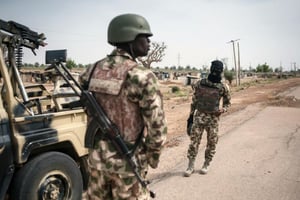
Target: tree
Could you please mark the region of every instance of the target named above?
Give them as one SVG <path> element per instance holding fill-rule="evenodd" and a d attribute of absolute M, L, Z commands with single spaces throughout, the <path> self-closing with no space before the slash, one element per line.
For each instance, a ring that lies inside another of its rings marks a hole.
<path fill-rule="evenodd" d="M 231 86 L 233 78 L 233 72 L 228 70 L 227 70 L 224 71 L 224 76 L 227 81 L 228 81 Z"/>
<path fill-rule="evenodd" d="M 82 64 L 78 64 L 77 67 L 79 68 L 83 68 L 85 66 Z"/>
<path fill-rule="evenodd" d="M 34 67 L 38 68 L 40 65 L 38 62 L 35 62 L 34 65 Z"/>
<path fill-rule="evenodd" d="M 143 57 L 139 57 L 138 60 L 142 63 L 144 67 L 149 68 L 150 68 L 152 63 L 157 62 L 161 62 L 163 57 L 164 57 L 165 53 L 164 53 L 167 46 L 163 43 L 152 42 L 151 44 L 151 48 L 147 56 Z"/>
<path fill-rule="evenodd" d="M 191 66 L 189 65 L 187 65 L 185 69 L 187 70 L 191 70 Z"/>
<path fill-rule="evenodd" d="M 176 66 L 171 66 L 170 69 L 172 70 L 176 70 Z"/>
<path fill-rule="evenodd" d="M 279 68 L 275 68 L 274 72 L 278 72 L 276 73 L 281 72 L 281 69 Z"/>
<path fill-rule="evenodd" d="M 259 64 L 256 69 L 257 72 L 272 72 L 273 71 L 272 68 L 268 67 L 270 66 L 266 64 L 268 63 L 266 63 L 262 65 Z"/>
<path fill-rule="evenodd" d="M 69 69 L 75 68 L 76 66 L 76 64 L 74 60 L 68 59 L 66 62 L 66 67 Z"/>
<path fill-rule="evenodd" d="M 178 66 L 178 70 L 181 71 L 185 69 L 181 66 Z"/>

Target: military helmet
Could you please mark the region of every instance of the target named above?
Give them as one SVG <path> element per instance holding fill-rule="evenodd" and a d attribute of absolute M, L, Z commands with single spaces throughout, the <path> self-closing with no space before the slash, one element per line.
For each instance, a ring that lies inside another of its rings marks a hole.
<path fill-rule="evenodd" d="M 212 60 L 210 71 L 212 72 L 210 73 L 217 74 L 221 74 L 223 71 L 223 64 L 222 62 L 218 60 L 214 60 L 213 62 Z"/>
<path fill-rule="evenodd" d="M 122 14 L 112 19 L 108 27 L 108 43 L 114 45 L 118 43 L 121 43 L 133 41 L 136 37 L 136 36 L 140 34 L 144 34 L 149 36 L 153 35 L 150 29 L 150 27 L 146 19 L 143 17 L 139 15 L 135 14 Z"/>

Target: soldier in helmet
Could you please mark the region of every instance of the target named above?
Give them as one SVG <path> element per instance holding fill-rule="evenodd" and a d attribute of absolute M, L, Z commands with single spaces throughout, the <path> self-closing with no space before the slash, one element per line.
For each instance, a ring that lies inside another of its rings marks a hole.
<path fill-rule="evenodd" d="M 191 105 L 191 109 L 190 114 L 193 118 L 193 124 L 191 128 L 190 137 L 191 142 L 188 149 L 187 156 L 189 160 L 188 167 L 183 176 L 189 177 L 194 171 L 194 165 L 202 135 L 205 129 L 207 136 L 207 143 L 205 151 L 205 160 L 203 166 L 200 170 L 200 174 L 207 174 L 209 165 L 216 151 L 216 147 L 218 140 L 218 126 L 220 115 L 226 111 L 230 105 L 230 93 L 228 85 L 221 82 L 223 69 L 223 63 L 218 60 L 214 60 L 211 64 L 210 73 L 207 78 L 202 79 L 196 82 L 194 86 L 194 93 Z M 221 107 L 220 104 L 221 98 L 223 102 Z"/>
<path fill-rule="evenodd" d="M 101 105 L 112 122 L 118 126 L 122 137 L 129 149 L 131 149 L 139 166 L 140 172 L 140 176 L 145 180 L 148 167 L 157 168 L 161 151 L 166 140 L 167 128 L 163 106 L 163 101 L 156 76 L 149 70 L 136 62 L 136 58 L 142 56 L 146 56 L 150 47 L 150 42 L 149 38 L 152 34 L 149 24 L 144 17 L 134 14 L 122 14 L 112 19 L 108 28 L 108 43 L 116 47 L 111 53 L 101 60 L 97 61 L 93 67 L 87 69 L 80 77 L 82 85 L 87 87 L 89 91 L 93 92 L 97 102 Z M 93 149 L 89 149 L 89 160 L 90 176 L 88 192 L 88 199 L 97 200 L 102 200 L 115 199 L 122 200 L 149 199 L 149 191 L 139 183 L 126 162 L 117 152 L 108 140 L 99 133 L 98 138 Z"/>

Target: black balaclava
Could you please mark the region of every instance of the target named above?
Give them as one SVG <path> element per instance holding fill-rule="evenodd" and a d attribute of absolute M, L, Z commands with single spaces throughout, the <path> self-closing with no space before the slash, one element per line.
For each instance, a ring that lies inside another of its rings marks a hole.
<path fill-rule="evenodd" d="M 210 74 L 208 76 L 208 80 L 214 83 L 221 83 L 222 76 L 221 75 L 223 71 L 223 64 L 222 62 L 218 60 L 213 60 L 215 61 L 212 61 L 210 70 Z"/>

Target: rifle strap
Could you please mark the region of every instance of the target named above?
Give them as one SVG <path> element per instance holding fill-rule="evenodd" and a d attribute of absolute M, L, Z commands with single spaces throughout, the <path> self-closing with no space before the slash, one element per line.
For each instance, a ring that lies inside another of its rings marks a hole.
<path fill-rule="evenodd" d="M 142 141 L 144 133 L 144 128 L 143 128 L 135 142 L 131 150 L 131 153 L 133 156 L 137 148 L 140 144 Z"/>
<path fill-rule="evenodd" d="M 97 61 L 94 65 L 89 75 L 88 81 L 87 84 L 87 88 L 89 88 L 89 85 L 93 74 L 95 70 L 97 65 L 100 61 Z"/>

